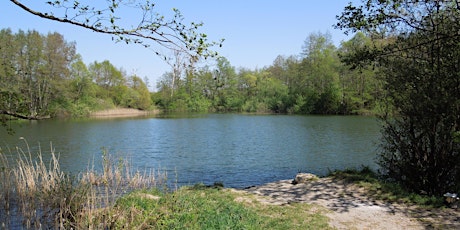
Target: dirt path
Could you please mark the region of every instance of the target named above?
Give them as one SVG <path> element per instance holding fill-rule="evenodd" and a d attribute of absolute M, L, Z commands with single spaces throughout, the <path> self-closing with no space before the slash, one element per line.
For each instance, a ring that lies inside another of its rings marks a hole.
<path fill-rule="evenodd" d="M 321 205 L 329 210 L 326 214 L 330 219 L 330 225 L 338 229 L 460 229 L 460 216 L 458 211 L 448 208 L 436 210 L 429 210 L 396 204 L 392 204 L 374 200 L 368 197 L 363 189 L 354 184 L 350 184 L 330 178 L 321 178 L 317 180 L 294 185 L 291 180 L 284 180 L 263 185 L 248 188 L 244 191 L 259 195 L 259 201 L 276 205 L 283 205 L 295 202 L 303 202 Z"/>

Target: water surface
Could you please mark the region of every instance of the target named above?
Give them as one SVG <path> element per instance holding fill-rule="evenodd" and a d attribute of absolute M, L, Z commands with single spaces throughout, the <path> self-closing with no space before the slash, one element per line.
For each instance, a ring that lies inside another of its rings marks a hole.
<path fill-rule="evenodd" d="M 375 118 L 356 116 L 315 116 L 214 114 L 164 118 L 85 119 L 81 120 L 53 120 L 26 122 L 12 125 L 16 132 L 13 136 L 7 135 L 4 130 L 0 130 L 0 145 L 4 152 L 15 155 L 15 146 L 27 148 L 21 137 L 25 138 L 34 154 L 38 151 L 39 145 L 44 158 L 49 158 L 50 144 L 60 155 L 61 168 L 72 173 L 83 171 L 92 165 L 100 165 L 102 153 L 101 148 L 105 148 L 112 154 L 130 159 L 132 166 L 141 170 L 161 169 L 168 172 L 168 177 L 182 185 L 186 184 L 223 182 L 226 187 L 245 187 L 283 179 L 293 178 L 296 173 L 300 171 L 324 175 L 330 170 L 357 167 L 368 165 L 375 169 L 375 158 L 379 136 L 379 126 Z"/>

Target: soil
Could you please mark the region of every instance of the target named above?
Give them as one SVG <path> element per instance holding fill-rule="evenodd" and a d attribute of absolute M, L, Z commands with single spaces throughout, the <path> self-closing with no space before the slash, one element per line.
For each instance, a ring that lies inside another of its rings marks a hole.
<path fill-rule="evenodd" d="M 368 196 L 363 188 L 355 184 L 345 182 L 341 180 L 330 178 L 320 178 L 316 180 L 294 185 L 291 180 L 284 180 L 244 189 L 245 192 L 258 195 L 257 199 L 261 202 L 273 205 L 288 205 L 294 202 L 299 202 L 320 205 L 326 209 L 325 215 L 329 217 L 331 226 L 337 229 L 460 229 L 460 213 L 457 209 L 447 208 L 431 209 L 402 204 L 390 203 L 374 199 Z"/>

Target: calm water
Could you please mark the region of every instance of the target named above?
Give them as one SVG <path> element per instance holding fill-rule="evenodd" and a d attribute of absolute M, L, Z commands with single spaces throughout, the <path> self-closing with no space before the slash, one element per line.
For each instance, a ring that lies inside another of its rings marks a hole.
<path fill-rule="evenodd" d="M 45 159 L 49 159 L 50 145 L 60 154 L 61 169 L 74 173 L 86 170 L 91 164 L 100 165 L 103 147 L 114 155 L 127 157 L 135 168 L 142 170 L 160 169 L 168 172 L 169 178 L 176 180 L 182 185 L 186 184 L 223 182 L 226 187 L 245 187 L 283 179 L 291 179 L 299 171 L 324 175 L 330 170 L 367 165 L 375 168 L 375 158 L 379 136 L 379 125 L 374 117 L 345 116 L 242 115 L 234 114 L 212 114 L 170 118 L 150 118 L 91 120 L 55 120 L 27 122 L 20 125 L 14 124 L 15 134 L 11 136 L 6 134 L 3 128 L 0 132 L 0 145 L 5 153 L 12 154 L 16 146 L 26 148 L 25 142 L 18 137 L 25 137 L 33 153 L 37 152 L 40 145 Z"/>

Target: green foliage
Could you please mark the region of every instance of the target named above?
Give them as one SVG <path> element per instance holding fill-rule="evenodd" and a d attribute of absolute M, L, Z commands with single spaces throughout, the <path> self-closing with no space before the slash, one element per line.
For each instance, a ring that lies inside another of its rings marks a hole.
<path fill-rule="evenodd" d="M 66 42 L 61 34 L 53 33 L 42 35 L 35 31 L 20 31 L 14 35 L 10 29 L 2 29 L 0 33 L 0 54 L 2 58 L 0 70 L 0 114 L 6 113 L 18 116 L 33 118 L 71 116 L 78 117 L 87 115 L 92 111 L 110 108 L 117 106 L 145 109 L 151 108 L 152 103 L 148 89 L 144 82 L 137 76 L 127 77 L 125 73 L 112 65 L 109 61 L 93 62 L 87 68 L 79 55 L 75 53 L 75 44 Z M 5 121 L 0 122 L 5 125 Z M 3 116 L 2 120 L 7 118 Z"/>
<path fill-rule="evenodd" d="M 318 100 L 318 95 L 314 92 L 310 91 L 306 91 L 305 95 L 297 95 L 293 104 L 293 105 L 289 111 L 293 113 L 302 114 L 312 114 L 315 108 L 314 109 L 315 104 Z"/>
<path fill-rule="evenodd" d="M 332 88 L 326 88 L 319 96 L 319 97 L 315 103 L 313 113 L 318 114 L 334 114 L 338 113 L 339 103 L 339 96 L 336 90 Z"/>
<path fill-rule="evenodd" d="M 455 136 L 460 126 L 460 90 L 458 82 L 460 70 L 458 63 L 460 46 L 458 42 L 460 35 L 457 33 L 460 29 L 457 22 L 460 18 L 458 3 L 454 1 L 425 1 L 422 5 L 415 1 L 386 1 L 368 0 L 361 6 L 355 7 L 350 4 L 339 18 L 338 27 L 353 31 L 362 30 L 373 38 L 373 45 L 363 44 L 357 53 L 351 55 L 349 61 L 360 64 L 364 62 L 375 63 L 384 82 L 383 89 L 389 109 L 382 118 L 385 123 L 382 134 L 382 151 L 379 157 L 379 162 L 385 174 L 413 192 L 425 192 L 432 195 L 440 195 L 449 191 L 460 191 L 460 146 Z"/>
<path fill-rule="evenodd" d="M 203 97 L 199 97 L 201 98 L 190 98 L 188 102 L 189 107 L 191 112 L 208 112 L 210 107 L 212 103 L 207 99 Z"/>
<path fill-rule="evenodd" d="M 384 97 L 382 92 L 383 90 L 382 81 L 376 78 L 375 73 L 378 68 L 372 65 L 367 58 L 368 50 L 372 45 L 371 38 L 360 32 L 358 32 L 353 38 L 348 41 L 342 43 L 338 54 L 344 64 L 344 65 L 340 73 L 342 92 L 341 113 L 348 114 L 368 113 L 367 111 L 375 109 L 378 105 L 379 101 Z"/>
<path fill-rule="evenodd" d="M 128 89 L 131 93 L 131 98 L 130 96 L 131 103 L 126 106 L 136 108 L 140 109 L 145 110 L 149 109 L 152 105 L 152 102 L 150 97 L 150 93 L 148 89 L 146 84 L 144 83 L 142 79 L 136 76 L 133 76 L 129 78 L 129 82 L 130 88 Z"/>
<path fill-rule="evenodd" d="M 31 31 L 30 35 L 20 31 L 16 36 L 9 30 L 2 31 L 4 47 L 0 53 L 5 57 L 13 53 L 19 58 L 5 58 L 0 74 L 2 78 L 0 86 L 3 103 L 0 108 L 29 116 L 84 116 L 95 110 L 117 107 L 126 107 L 146 110 L 155 105 L 164 110 L 171 111 L 206 112 L 211 111 L 232 112 L 323 114 L 347 114 L 373 111 L 380 92 L 374 73 L 370 68 L 358 71 L 348 71 L 346 66 L 340 63 L 338 51 L 332 43 L 329 34 L 314 33 L 306 39 L 301 58 L 292 56 L 287 58 L 279 56 L 271 66 L 258 70 L 235 69 L 228 60 L 222 57 L 216 59 L 215 68 L 207 66 L 198 68 L 184 64 L 187 57 L 180 54 L 168 60 L 173 68 L 173 72 L 165 73 L 157 84 L 158 92 L 150 94 L 145 83 L 138 76 L 128 76 L 121 70 L 112 65 L 109 61 L 94 62 L 86 66 L 79 55 L 75 54 L 74 44 L 68 44 L 58 34 L 51 34 L 45 37 Z M 31 71 L 40 68 L 42 73 L 47 73 L 42 82 L 35 82 L 20 76 L 21 72 L 16 69 L 17 63 L 23 63 L 17 54 L 19 41 L 28 41 L 30 50 L 26 58 L 38 60 L 29 65 Z M 73 57 L 65 60 L 56 50 L 60 43 Z M 355 53 L 358 46 L 346 45 L 344 49 L 339 49 L 342 54 Z M 41 66 L 37 63 L 59 62 L 61 66 L 58 70 L 50 65 Z M 40 61 L 40 57 L 48 57 L 47 61 Z M 53 43 L 39 42 L 48 40 L 57 41 Z M 41 95 L 33 95 L 38 92 L 47 92 Z M 358 42 L 366 37 L 357 37 Z M 31 90 L 36 86 L 40 87 L 36 90 Z M 11 78 L 16 75 L 20 77 Z"/>
<path fill-rule="evenodd" d="M 420 48 L 403 51 L 408 58 L 397 58 L 386 59 L 386 65 L 392 68 L 405 66 L 397 71 L 390 71 L 386 73 L 388 85 L 388 95 L 394 102 L 400 117 L 387 121 L 384 132 L 385 143 L 381 163 L 387 170 L 389 176 L 403 182 L 407 186 L 415 190 L 424 190 L 431 194 L 442 194 L 448 191 L 458 191 L 460 187 L 456 178 L 460 177 L 460 146 L 452 134 L 457 131 L 460 123 L 459 115 L 460 111 L 460 94 L 458 82 L 460 69 L 457 64 L 460 48 L 457 37 L 445 38 L 439 41 L 430 42 L 438 36 L 427 31 L 416 31 L 406 38 L 399 39 L 398 43 L 405 46 L 412 46 L 416 43 Z M 435 22 L 439 30 L 451 31 L 453 26 L 459 29 L 457 24 L 449 21 Z M 433 18 L 442 17 L 444 12 L 438 12 L 442 15 L 432 15 Z M 416 63 L 412 60 L 417 57 Z"/>
<path fill-rule="evenodd" d="M 174 67 L 172 72 L 164 74 L 158 85 L 159 92 L 155 94 L 155 104 L 166 110 L 197 111 L 197 103 L 201 111 L 219 111 L 223 112 L 234 111 L 238 112 L 275 113 L 324 114 L 341 114 L 372 113 L 377 103 L 381 86 L 371 68 L 356 70 L 348 70 L 349 65 L 340 63 L 339 52 L 332 43 L 330 34 L 313 33 L 306 39 L 301 58 L 292 56 L 287 58 L 281 56 L 277 57 L 272 66 L 259 70 L 241 69 L 237 71 L 230 64 L 228 60 L 222 57 L 216 60 L 215 69 L 206 66 L 198 69 L 177 71 Z M 356 52 L 357 46 L 349 45 L 339 51 L 343 55 Z M 361 41 L 367 38 L 363 35 L 354 40 Z M 176 73 L 188 73 L 179 76 Z"/>
<path fill-rule="evenodd" d="M 68 67 L 75 58 L 75 49 L 74 44 L 65 42 L 62 36 L 56 33 L 51 33 L 45 36 L 35 31 L 20 31 L 14 35 L 10 29 L 4 29 L 0 31 L 2 39 L 0 46 L 0 55 L 3 59 L 0 72 L 0 95 L 1 99 L 0 107 L 0 111 L 7 111 L 13 114 L 20 114 L 24 116 L 35 117 L 45 117 L 51 114 L 50 108 L 53 102 L 67 96 L 65 90 L 68 85 L 66 80 L 69 78 L 70 74 Z"/>

